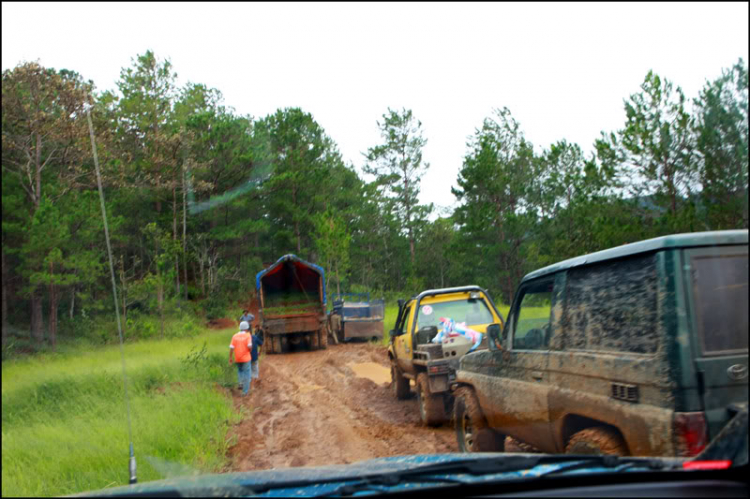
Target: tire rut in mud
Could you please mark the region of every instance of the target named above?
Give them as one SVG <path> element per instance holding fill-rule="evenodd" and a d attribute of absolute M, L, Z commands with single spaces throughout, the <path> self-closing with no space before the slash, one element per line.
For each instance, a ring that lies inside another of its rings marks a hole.
<path fill-rule="evenodd" d="M 388 383 L 376 383 L 369 379 L 356 376 L 347 364 L 373 362 L 389 369 L 385 347 L 366 343 L 331 345 L 327 350 L 265 356 L 260 361 L 261 386 L 254 387 L 249 397 L 243 398 L 234 393 L 236 407 L 245 410 L 243 420 L 229 431 L 237 443 L 229 449 L 230 465 L 228 471 L 245 471 L 302 466 L 317 466 L 349 463 L 385 456 L 431 453 L 457 452 L 457 447 L 451 425 L 438 428 L 427 428 L 421 424 L 416 398 L 398 402 L 393 396 Z"/>

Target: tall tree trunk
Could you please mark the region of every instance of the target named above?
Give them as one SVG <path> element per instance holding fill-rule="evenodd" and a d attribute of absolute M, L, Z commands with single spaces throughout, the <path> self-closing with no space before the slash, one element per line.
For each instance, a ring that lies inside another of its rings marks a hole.
<path fill-rule="evenodd" d="M 191 265 L 193 276 L 194 283 L 197 283 L 198 279 L 198 272 L 195 259 L 193 259 L 195 258 L 191 259 Z"/>
<path fill-rule="evenodd" d="M 69 317 L 72 322 L 74 315 L 75 301 L 76 291 L 76 287 L 74 284 L 71 289 L 71 303 L 69 311 Z"/>
<path fill-rule="evenodd" d="M 156 256 L 157 260 L 156 264 L 157 272 L 157 300 L 161 326 L 161 337 L 163 340 L 164 334 L 164 317 L 163 312 L 164 290 L 164 286 L 162 278 L 160 266 L 158 261 L 159 249 L 159 243 L 157 238 L 156 245 Z"/>
<path fill-rule="evenodd" d="M 122 305 L 123 317 L 122 326 L 123 334 L 125 334 L 126 325 L 127 321 L 127 303 L 126 299 L 127 295 L 127 287 L 125 274 L 124 261 L 124 256 L 121 256 L 119 260 L 119 277 L 120 277 L 122 292 L 121 290 Z"/>
<path fill-rule="evenodd" d="M 42 164 L 41 160 L 42 140 L 41 136 L 37 132 L 36 135 L 35 166 L 35 184 L 36 190 L 34 199 L 35 209 L 39 207 L 39 205 L 41 198 L 41 170 Z"/>
<path fill-rule="evenodd" d="M 126 334 L 127 330 L 127 293 L 125 289 L 123 289 L 122 296 L 122 301 L 123 319 L 121 324 L 123 335 L 123 336 Z"/>
<path fill-rule="evenodd" d="M 177 206 L 176 187 L 176 183 L 173 183 L 173 240 L 177 242 Z M 176 296 L 179 301 L 180 295 L 180 277 L 179 258 L 175 258 L 175 276 Z"/>
<path fill-rule="evenodd" d="M 408 237 L 410 245 L 410 261 L 413 274 L 413 270 L 415 259 L 415 246 L 411 215 L 411 204 L 409 200 L 409 183 L 408 174 L 406 166 L 406 154 L 404 150 L 402 153 L 402 159 L 404 182 L 404 200 L 407 230 L 408 230 Z"/>
<path fill-rule="evenodd" d="M 410 255 L 411 259 L 410 259 L 412 267 L 413 268 L 415 261 L 415 242 L 410 223 L 409 231 L 408 229 L 409 235 L 410 251 Z"/>
<path fill-rule="evenodd" d="M 202 252 L 199 258 L 200 274 L 201 289 L 202 297 L 206 297 L 205 276 L 205 266 L 204 261 L 203 254 Z"/>
<path fill-rule="evenodd" d="M 159 200 L 160 185 L 160 181 L 157 179 L 155 195 L 157 199 L 155 202 L 156 212 L 157 212 L 157 216 L 161 214 L 162 206 L 160 198 Z"/>
<path fill-rule="evenodd" d="M 49 292 L 49 337 L 53 352 L 56 347 L 56 338 L 58 318 L 58 289 L 56 285 L 50 283 Z M 50 262 L 50 274 L 53 275 L 53 264 Z"/>
<path fill-rule="evenodd" d="M 136 274 L 139 278 L 143 278 L 143 272 L 142 265 L 146 262 L 145 257 L 145 251 L 142 234 L 139 234 L 139 254 L 140 258 L 139 263 L 139 270 L 138 274 Z"/>
<path fill-rule="evenodd" d="M 300 255 L 301 253 L 301 239 L 300 234 L 299 223 L 295 215 L 294 228 L 296 238 L 297 248 L 297 254 Z M 292 186 L 292 195 L 293 205 L 295 208 L 295 214 L 296 216 L 297 201 L 297 197 L 296 186 Z"/>
<path fill-rule="evenodd" d="M 1 267 L 2 275 L 2 327 L 2 345 L 6 344 L 7 337 L 8 321 L 7 319 L 8 315 L 8 306 L 7 301 L 8 301 L 7 278 L 7 269 L 4 249 L 2 252 L 2 269 Z"/>
<path fill-rule="evenodd" d="M 44 340 L 43 335 L 43 323 L 42 300 L 37 291 L 35 290 L 31 295 L 31 331 L 33 339 L 41 344 Z"/>
<path fill-rule="evenodd" d="M 188 280 L 187 255 L 186 244 L 187 246 L 186 231 L 187 203 L 186 198 L 186 180 L 184 166 L 182 171 L 183 211 L 183 245 L 182 249 L 183 257 L 184 283 L 185 288 L 184 291 L 184 295 L 186 302 L 188 299 Z"/>
<path fill-rule="evenodd" d="M 389 257 L 388 250 L 387 239 L 384 231 L 383 235 L 384 251 L 385 260 L 384 258 L 384 275 L 386 279 L 386 283 L 383 284 L 386 285 L 388 280 L 388 265 Z"/>
<path fill-rule="evenodd" d="M 158 283 L 157 296 L 158 304 L 160 319 L 160 330 L 161 338 L 164 339 L 164 319 L 163 306 L 164 288 L 163 284 L 160 279 L 160 282 Z"/>
<path fill-rule="evenodd" d="M 337 260 L 335 266 L 336 270 L 337 286 L 337 293 L 339 294 L 341 293 L 340 288 L 340 280 L 339 267 L 339 263 Z"/>

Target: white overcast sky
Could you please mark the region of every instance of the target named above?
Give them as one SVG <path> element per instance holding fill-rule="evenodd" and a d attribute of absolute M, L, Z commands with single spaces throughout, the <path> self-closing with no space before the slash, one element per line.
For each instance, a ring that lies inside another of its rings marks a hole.
<path fill-rule="evenodd" d="M 423 179 L 421 201 L 449 207 L 456 202 L 450 192 L 466 152 L 466 140 L 494 108 L 507 106 L 538 150 L 564 138 L 590 151 L 600 131 L 614 131 L 624 125 L 623 99 L 636 92 L 650 68 L 682 87 L 687 97 L 694 98 L 707 79 L 714 79 L 741 57 L 748 61 L 748 3 L 626 3 L 622 4 L 520 3 L 309 4 L 167 3 L 2 3 L 2 70 L 12 68 L 23 61 L 37 60 L 44 66 L 74 70 L 93 80 L 99 89 L 114 89 L 121 68 L 149 49 L 172 62 L 180 85 L 190 81 L 218 88 L 236 112 L 261 117 L 283 107 L 298 106 L 311 113 L 337 143 L 346 161 L 361 169 L 363 152 L 380 141 L 376 122 L 388 108 L 410 108 L 422 123 L 428 143 L 423 156 L 432 166 Z"/>

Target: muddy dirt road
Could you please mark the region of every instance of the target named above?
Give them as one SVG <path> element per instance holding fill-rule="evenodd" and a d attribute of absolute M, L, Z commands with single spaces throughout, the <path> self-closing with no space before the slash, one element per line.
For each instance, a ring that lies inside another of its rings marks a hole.
<path fill-rule="evenodd" d="M 230 431 L 237 443 L 230 449 L 230 471 L 247 471 L 300 466 L 313 466 L 350 463 L 373 458 L 397 455 L 457 452 L 457 445 L 452 427 L 428 428 L 420 423 L 416 398 L 398 402 L 389 389 L 390 377 L 385 347 L 364 343 L 330 344 L 327 350 L 262 356 L 260 366 L 261 384 L 246 398 L 238 397 L 237 389 L 233 390 L 236 406 L 244 406 L 245 418 Z"/>

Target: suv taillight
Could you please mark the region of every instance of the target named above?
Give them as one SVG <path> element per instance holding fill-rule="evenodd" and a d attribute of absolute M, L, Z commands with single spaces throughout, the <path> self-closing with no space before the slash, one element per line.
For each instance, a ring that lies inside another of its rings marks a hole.
<path fill-rule="evenodd" d="M 679 456 L 684 457 L 691 457 L 700 453 L 707 446 L 707 426 L 705 416 L 703 412 L 674 413 L 673 427 L 675 439 L 675 445 Z"/>

